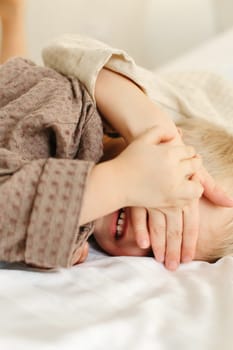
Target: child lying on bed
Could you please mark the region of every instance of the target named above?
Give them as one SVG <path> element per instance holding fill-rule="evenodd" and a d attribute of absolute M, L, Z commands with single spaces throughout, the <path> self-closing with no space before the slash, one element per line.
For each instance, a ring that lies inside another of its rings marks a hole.
<path fill-rule="evenodd" d="M 199 220 L 194 203 L 194 207 L 187 206 L 180 210 L 179 208 L 154 210 L 156 209 L 134 208 L 126 209 L 125 213 L 118 212 L 103 219 L 104 224 L 100 225 L 99 221 L 95 222 L 95 236 L 101 247 L 107 252 L 114 255 L 139 255 L 150 254 L 152 250 L 157 261 L 164 262 L 166 267 L 171 270 L 175 270 L 181 261 L 186 262 L 202 257 L 204 260 L 208 260 L 210 255 L 200 254 L 200 250 L 195 251 L 196 243 L 200 249 L 200 240 L 197 243 L 198 233 L 203 239 L 198 225 L 204 222 Z M 129 80 L 125 79 L 125 84 L 130 86 L 131 91 L 129 92 L 123 82 L 121 88 L 117 89 L 117 79 L 124 79 L 118 76 L 114 78 L 114 73 L 102 69 L 96 83 L 95 94 L 97 105 L 102 115 L 106 117 L 120 134 L 125 136 L 126 144 L 130 143 L 130 138 L 127 134 L 128 126 L 131 122 L 126 123 L 120 116 L 124 116 L 126 121 L 131 114 L 133 122 L 140 120 L 141 115 L 146 116 L 142 119 L 145 126 L 139 124 L 139 129 L 144 127 L 154 120 L 158 125 L 162 125 L 165 130 L 172 130 L 171 120 L 168 121 L 166 113 L 161 109 L 157 109 L 156 105 L 144 101 L 142 95 L 138 90 L 134 95 L 133 91 L 136 87 Z M 131 234 L 128 239 L 115 239 L 121 232 L 117 234 L 115 223 L 119 219 L 118 231 L 121 231 L 124 223 L 124 216 L 127 216 Z M 217 196 L 218 190 L 216 186 L 212 191 L 210 189 L 206 191 L 201 203 L 215 204 L 211 197 L 214 192 Z M 83 250 L 81 261 L 87 256 L 88 246 L 86 245 Z M 113 88 L 114 94 L 111 94 L 111 81 L 114 80 Z M 130 250 L 127 244 L 130 241 L 134 248 Z M 175 142 L 177 144 L 181 143 L 177 134 Z M 114 226 L 110 229 L 113 233 L 109 232 L 109 224 Z M 145 244 L 139 240 L 147 238 Z M 198 205 L 198 213 L 201 217 L 202 212 L 199 212 L 199 202 Z M 121 98 L 124 93 L 127 98 Z M 188 137 L 186 138 L 187 145 L 189 143 Z M 127 127 L 124 129 L 121 123 Z M 209 202 L 205 201 L 208 196 Z M 219 203 L 215 202 L 216 205 L 222 205 Z M 116 156 L 117 152 L 112 152 Z M 108 89 L 105 88 L 108 83 Z M 130 97 L 132 104 L 130 104 Z M 112 220 L 111 224 L 108 223 Z M 105 228 L 102 227 L 106 224 Z"/>
<path fill-rule="evenodd" d="M 79 50 L 75 49 L 75 59 L 71 66 L 80 69 L 80 76 L 88 78 L 85 85 L 97 103 L 101 116 L 97 112 L 93 102 L 85 89 L 74 76 L 70 78 L 47 68 L 36 66 L 30 61 L 19 58 L 9 61 L 0 67 L 0 222 L 0 259 L 7 261 L 21 261 L 43 267 L 66 267 L 85 257 L 86 246 L 85 242 L 93 231 L 93 221 L 123 207 L 131 207 L 131 222 L 138 224 L 140 219 L 145 228 L 139 230 L 134 225 L 135 241 L 144 249 L 151 247 L 158 261 L 165 259 L 165 265 L 174 270 L 181 261 L 191 261 L 195 250 L 199 222 L 198 213 L 199 198 L 204 190 L 204 196 L 217 205 L 232 206 L 232 201 L 219 189 L 203 167 L 194 149 L 184 145 L 171 118 L 165 113 L 132 81 L 110 70 L 103 69 L 100 74 L 101 66 L 106 60 L 106 50 L 100 51 L 97 46 L 96 55 L 88 56 L 91 50 L 85 47 L 87 57 L 76 61 Z M 102 123 L 105 119 L 124 138 L 128 145 L 122 153 L 110 161 L 95 165 L 101 159 L 102 141 Z M 154 229 L 159 226 L 159 234 L 166 236 L 166 252 L 164 252 L 164 245 Z M 145 231 L 147 221 L 145 215 L 148 211 L 150 233 Z M 126 62 L 120 62 L 120 66 L 132 71 Z M 55 63 L 60 58 L 65 58 L 63 53 L 56 55 Z M 161 229 L 164 217 L 166 218 L 166 229 Z M 97 85 L 92 81 L 98 76 Z M 100 65 L 99 56 L 103 61 Z"/>
<path fill-rule="evenodd" d="M 124 51 L 112 48 L 95 40 L 77 35 L 67 35 L 56 40 L 44 50 L 43 57 L 46 65 L 66 75 L 78 77 L 83 83 L 96 103 L 101 114 L 110 125 L 123 137 L 127 144 L 145 130 L 154 125 L 158 125 L 168 132 L 172 131 L 176 144 L 182 144 L 179 135 L 174 129 L 172 119 L 183 116 L 193 118 L 211 115 L 220 120 L 223 119 L 231 121 L 231 103 L 232 86 L 228 86 L 221 78 L 206 74 L 185 74 L 185 79 L 179 74 L 177 80 L 171 79 L 172 85 L 169 80 L 162 79 L 151 72 L 135 65 L 134 61 Z M 198 201 L 193 201 L 191 205 L 185 206 L 182 210 L 178 208 L 170 210 L 160 210 L 140 208 L 130 208 L 130 220 L 138 247 L 149 250 L 151 245 L 157 261 L 165 261 L 165 266 L 173 270 L 177 267 L 180 261 L 189 261 L 196 257 L 195 250 L 199 229 L 199 220 Z M 219 206 L 223 205 L 230 206 L 230 201 L 227 202 L 222 193 L 208 174 L 199 172 L 199 178 L 204 186 L 204 195 L 211 202 Z M 83 247 L 83 253 L 77 252 L 76 258 L 81 261 L 87 256 L 88 244 Z M 101 206 L 93 206 L 93 212 L 99 211 L 99 216 L 105 216 L 100 214 Z M 85 213 L 81 213 L 81 221 L 88 216 L 88 207 Z M 226 101 L 226 93 L 229 97 L 227 101 L 229 108 L 225 109 Z M 224 97 L 221 104 L 221 95 L 224 90 Z M 108 126 L 105 122 L 105 128 L 109 133 Z M 111 254 L 111 246 L 107 248 Z M 141 89 L 136 88 L 137 84 Z"/>
<path fill-rule="evenodd" d="M 223 129 L 202 119 L 184 119 L 178 124 L 182 131 L 184 140 L 186 144 L 191 144 L 201 154 L 205 166 L 208 171 L 229 193 L 233 194 L 232 187 L 233 155 L 233 136 L 229 134 Z M 225 208 L 215 205 L 203 197 L 199 200 L 200 218 L 200 225 L 196 251 L 194 259 L 199 260 L 214 261 L 226 255 L 232 255 L 233 251 L 233 208 Z M 131 220 L 131 208 L 125 208 L 112 214 L 96 220 L 94 236 L 99 245 L 103 250 L 112 255 L 146 256 L 151 255 L 152 251 L 151 247 L 144 249 L 140 248 L 136 242 L 134 231 Z M 122 151 L 127 146 L 123 138 L 109 140 L 105 145 L 105 153 L 104 160 L 110 159 Z M 159 246 L 158 242 L 160 242 L 161 250 L 165 252 L 166 244 L 166 239 L 165 230 L 155 226 L 155 234 L 151 236 L 151 241 L 155 255 Z M 159 260 L 163 261 L 164 256 Z"/>
<path fill-rule="evenodd" d="M 153 226 L 160 227 L 160 241 L 158 234 L 155 243 L 155 236 L 152 235 L 153 250 L 158 260 L 164 261 L 164 239 L 167 234 L 166 259 L 166 267 L 174 269 L 181 259 L 186 262 L 193 259 L 198 232 L 198 220 L 197 201 L 187 207 L 183 211 L 179 209 L 167 211 L 148 210 L 149 215 L 150 231 Z M 133 86 L 132 93 L 128 94 L 132 85 L 125 81 L 121 95 L 116 90 L 111 92 L 112 85 L 110 80 L 110 92 L 116 97 L 115 101 L 110 101 L 110 105 L 114 102 L 115 110 L 115 117 L 111 107 L 110 114 L 102 100 L 110 98 L 100 86 L 100 93 L 97 98 L 98 106 L 102 111 L 108 121 L 124 136 L 128 143 L 139 133 L 154 125 L 159 125 L 171 135 L 171 131 L 175 134 L 174 125 L 160 109 L 156 109 L 154 104 L 152 108 L 153 112 L 151 115 L 151 107 L 150 103 L 143 104 L 142 96 Z M 136 78 L 132 72 L 132 66 L 123 63 L 126 56 L 118 50 L 111 50 L 102 44 L 86 39 L 82 42 L 78 39 L 79 43 L 75 50 L 75 55 L 83 54 L 82 60 L 71 67 L 76 68 L 76 75 L 84 82 L 93 98 L 94 80 L 98 71 L 107 62 L 106 58 L 111 52 L 117 58 L 118 54 L 122 57 L 121 68 L 118 72 L 127 76 L 130 75 L 132 79 Z M 24 10 L 25 4 L 24 0 L 0 0 L 0 14 L 2 22 L 2 44 L 1 61 L 3 62 L 9 57 L 25 53 Z M 31 248 L 30 235 L 28 240 L 23 239 L 25 227 L 18 225 L 14 228 L 16 234 L 15 238 L 10 231 L 12 244 L 2 245 L 5 253 L 1 252 L 2 258 L 10 260 L 19 260 L 25 255 L 24 260 L 30 261 L 30 253 Z M 151 244 L 146 223 L 146 209 L 140 208 L 131 208 L 131 220 L 138 246 L 147 247 Z M 210 194 L 214 184 L 210 179 L 205 181 L 204 186 L 206 196 L 220 204 L 224 204 L 220 194 Z M 77 254 L 79 258 L 87 254 L 87 244 L 82 251 L 78 250 Z M 17 222 L 16 218 L 10 217 L 11 222 L 7 224 L 7 231 L 13 229 L 11 224 Z M 45 266 L 51 264 L 51 259 L 46 259 L 41 256 L 40 261 Z M 33 234 L 38 236 L 39 243 L 44 235 L 37 235 L 36 230 L 45 230 L 38 227 Z M 45 53 L 46 62 L 53 65 L 48 54 Z M 127 104 L 123 100 L 125 86 L 126 87 Z M 42 247 L 37 247 L 38 251 L 42 252 L 46 250 Z M 21 221 L 27 221 L 22 212 Z M 55 264 L 61 264 L 61 255 Z M 52 258 L 56 261 L 56 255 L 60 256 L 58 251 Z M 34 250 L 34 256 L 31 260 L 37 263 Z M 180 144 L 178 134 L 175 141 Z M 30 211 L 33 217 L 33 204 Z M 156 97 L 158 97 L 158 90 L 156 86 Z M 6 172 L 2 168 L 2 176 Z M 73 50 L 70 45 L 68 51 Z M 113 63 L 111 70 L 115 70 Z M 21 232 L 17 238 L 17 231 Z M 12 180 L 11 187 L 15 186 Z M 142 119 L 143 114 L 147 119 Z M 207 173 L 202 180 L 207 178 Z M 92 66 L 88 68 L 88 62 Z M 14 192 L 10 196 L 14 198 Z M 126 106 L 130 107 L 127 112 Z M 47 222 L 45 217 L 43 223 Z M 4 235 L 5 228 L 1 234 Z M 137 103 L 132 103 L 136 99 Z M 183 242 L 181 250 L 181 240 Z M 39 244 L 34 242 L 34 246 Z M 34 184 L 37 180 L 33 179 Z M 80 72 L 77 71 L 80 66 Z M 20 196 L 19 189 L 17 192 Z M 131 98 L 131 102 L 127 98 Z"/>

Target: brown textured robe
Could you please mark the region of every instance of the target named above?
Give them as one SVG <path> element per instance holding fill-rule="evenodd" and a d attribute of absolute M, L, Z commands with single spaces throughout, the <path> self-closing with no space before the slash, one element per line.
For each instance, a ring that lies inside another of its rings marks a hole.
<path fill-rule="evenodd" d="M 30 61 L 20 58 L 13 58 L 0 67 L 0 261 L 22 261 L 44 267 L 66 267 L 71 265 L 73 252 L 78 249 L 91 233 L 93 228 L 92 223 L 79 228 L 79 215 L 87 176 L 94 163 L 98 161 L 102 154 L 102 141 L 103 131 L 101 119 L 91 99 L 85 89 L 76 79 L 68 78 L 48 68 L 37 66 Z"/>

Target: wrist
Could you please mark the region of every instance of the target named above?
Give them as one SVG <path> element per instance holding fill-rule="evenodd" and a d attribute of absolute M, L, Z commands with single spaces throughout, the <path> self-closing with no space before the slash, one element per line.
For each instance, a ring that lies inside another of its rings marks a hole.
<path fill-rule="evenodd" d="M 126 138 L 126 142 L 129 144 L 147 130 L 156 126 L 167 132 L 167 134 L 170 134 L 171 138 L 178 137 L 178 132 L 175 124 L 171 117 L 153 102 L 145 95 L 144 96 L 140 104 L 141 111 L 139 108 L 137 117 L 133 119 L 127 131 Z"/>
<path fill-rule="evenodd" d="M 123 190 L 123 181 L 121 181 L 121 176 L 119 176 L 117 169 L 113 160 L 111 160 L 95 165 L 90 172 L 87 179 L 86 186 L 83 197 L 82 207 L 80 212 L 79 225 L 81 226 L 91 221 L 109 214 L 125 206 L 126 202 Z"/>

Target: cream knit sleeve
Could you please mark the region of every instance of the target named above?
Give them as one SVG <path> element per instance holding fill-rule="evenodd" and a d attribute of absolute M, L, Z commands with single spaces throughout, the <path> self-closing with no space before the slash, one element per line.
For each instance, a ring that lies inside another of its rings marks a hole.
<path fill-rule="evenodd" d="M 84 85 L 95 103 L 95 86 L 98 75 L 101 69 L 105 67 L 130 79 L 142 89 L 154 103 L 158 104 L 163 108 L 170 112 L 175 112 L 174 118 L 176 118 L 176 114 L 181 109 L 180 104 L 184 105 L 182 96 L 180 96 L 179 91 L 172 86 L 165 80 L 151 71 L 137 65 L 132 57 L 123 50 L 109 46 L 105 43 L 77 34 L 66 34 L 56 39 L 44 48 L 42 54 L 45 65 L 67 76 L 78 78 Z M 114 132 L 110 125 L 103 119 L 104 132 Z"/>
<path fill-rule="evenodd" d="M 77 77 L 85 86 L 94 101 L 95 84 L 99 72 L 104 67 L 121 74 L 131 79 L 146 92 L 148 83 L 147 80 L 146 71 L 137 66 L 134 61 L 125 51 L 111 47 L 106 44 L 93 39 L 76 34 L 77 35 L 65 35 L 51 42 L 48 46 L 44 48 L 42 54 L 45 65 L 50 67 L 65 75 Z"/>
<path fill-rule="evenodd" d="M 121 74 L 127 77 L 136 83 L 148 96 L 153 102 L 157 104 L 163 109 L 176 121 L 181 117 L 193 117 L 204 118 L 210 121 L 213 121 L 225 126 L 230 124 L 232 129 L 232 97 L 233 93 L 232 84 L 221 77 L 210 72 L 200 71 L 186 72 L 170 72 L 163 74 L 158 74 L 138 66 L 130 56 L 125 51 L 111 47 L 106 44 L 93 39 L 76 34 L 71 36 L 67 34 L 57 39 L 43 49 L 43 58 L 46 65 L 68 76 L 75 76 L 85 85 L 94 102 L 95 83 L 99 72 L 104 67 Z"/>

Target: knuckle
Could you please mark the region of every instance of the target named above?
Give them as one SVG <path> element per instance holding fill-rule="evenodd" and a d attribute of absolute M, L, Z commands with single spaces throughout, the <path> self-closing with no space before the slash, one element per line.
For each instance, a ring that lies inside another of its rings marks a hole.
<path fill-rule="evenodd" d="M 171 240 L 171 239 L 173 240 L 177 240 L 181 238 L 182 234 L 182 230 L 181 230 L 177 228 L 178 229 L 175 229 L 171 231 L 170 230 L 167 234 L 168 239 Z"/>
<path fill-rule="evenodd" d="M 201 159 L 197 158 L 198 159 L 193 159 L 193 167 L 194 171 L 198 171 L 201 167 L 202 166 L 202 162 Z"/>
<path fill-rule="evenodd" d="M 190 199 L 188 198 L 181 198 L 179 199 L 175 202 L 174 200 L 173 207 L 175 207 L 181 209 L 182 209 L 190 203 Z"/>
<path fill-rule="evenodd" d="M 190 216 L 191 213 L 195 213 L 194 212 L 191 207 L 190 205 L 187 205 L 183 207 L 183 213 L 185 217 Z M 197 204 L 197 213 L 199 210 L 198 201 Z M 193 205 L 193 202 L 192 203 Z"/>
<path fill-rule="evenodd" d="M 156 224 L 158 225 L 150 225 L 150 232 L 156 234 L 154 235 L 158 235 L 160 232 L 164 232 L 165 230 L 165 226 L 161 224 Z"/>
<path fill-rule="evenodd" d="M 187 147 L 187 152 L 191 155 L 195 154 L 196 153 L 194 147 L 189 145 Z"/>

